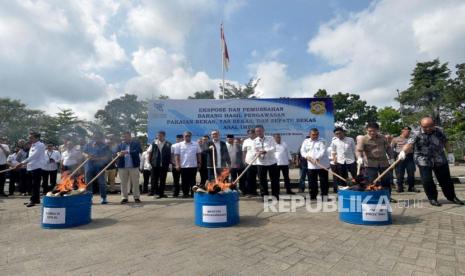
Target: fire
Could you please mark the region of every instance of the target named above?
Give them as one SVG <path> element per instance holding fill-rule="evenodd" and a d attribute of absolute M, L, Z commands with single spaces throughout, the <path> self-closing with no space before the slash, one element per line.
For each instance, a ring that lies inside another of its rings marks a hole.
<path fill-rule="evenodd" d="M 84 176 L 83 175 L 77 176 L 79 177 L 70 176 L 68 172 L 66 172 L 62 174 L 62 175 L 60 183 L 56 185 L 56 186 L 53 190 L 53 191 L 47 193 L 47 196 L 56 196 L 71 195 L 80 194 L 85 192 L 87 186 L 84 180 Z"/>
<path fill-rule="evenodd" d="M 373 184 L 368 185 L 365 189 L 365 191 L 377 191 L 382 189 L 382 186 Z"/>
<path fill-rule="evenodd" d="M 221 173 L 215 180 L 206 183 L 205 188 L 205 190 L 209 193 L 220 193 L 218 192 L 234 189 L 236 188 L 236 185 L 228 182 L 228 177 L 230 173 L 229 169 L 225 168 Z"/>

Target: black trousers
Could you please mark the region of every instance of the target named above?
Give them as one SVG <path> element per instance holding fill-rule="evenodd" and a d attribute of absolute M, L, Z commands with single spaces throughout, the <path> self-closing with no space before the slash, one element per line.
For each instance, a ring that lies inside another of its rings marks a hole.
<path fill-rule="evenodd" d="M 152 167 L 151 174 L 151 193 L 158 194 L 159 196 L 163 196 L 164 194 L 166 183 L 166 179 L 168 171 L 168 167 Z"/>
<path fill-rule="evenodd" d="M 19 183 L 19 171 L 17 170 L 12 170 L 14 171 L 10 171 L 9 176 L 9 194 L 12 195 L 14 194 L 15 190 L 15 185 L 17 182 L 19 186 L 20 181 Z"/>
<path fill-rule="evenodd" d="M 318 180 L 320 181 L 321 195 L 323 196 L 327 196 L 328 194 L 329 187 L 328 178 L 328 173 L 326 170 L 322 169 L 309 169 L 308 172 L 309 186 L 309 190 L 310 198 L 315 200 L 317 196 L 319 191 L 318 184 Z"/>
<path fill-rule="evenodd" d="M 26 169 L 20 169 L 18 170 L 19 178 L 19 191 L 22 195 L 23 194 L 30 192 L 31 188 L 31 177 L 29 173 L 28 173 Z"/>
<path fill-rule="evenodd" d="M 141 192 L 146 193 L 148 192 L 148 185 L 150 180 L 151 174 L 152 173 L 151 170 L 144 170 L 142 171 L 143 177 L 143 188 Z"/>
<path fill-rule="evenodd" d="M 434 184 L 432 173 L 434 173 L 438 181 L 444 195 L 448 200 L 452 200 L 456 197 L 454 185 L 451 178 L 448 164 L 440 166 L 435 166 L 431 167 L 427 166 L 419 166 L 419 169 L 421 178 L 425 192 L 429 200 L 437 200 L 438 194 L 437 188 L 435 182 Z"/>
<path fill-rule="evenodd" d="M 258 166 L 252 164 L 246 173 L 247 181 L 246 185 L 247 193 L 253 195 L 257 195 L 257 180 Z"/>
<path fill-rule="evenodd" d="M 349 171 L 352 177 L 352 178 L 356 178 L 357 171 L 356 162 L 349 164 L 344 163 L 344 164 L 337 163 L 335 172 L 342 176 L 342 177 L 347 179 L 349 175 Z M 348 184 L 336 177 L 334 177 L 334 182 L 339 186 L 345 186 Z"/>
<path fill-rule="evenodd" d="M 173 181 L 173 194 L 174 196 L 178 196 L 180 191 L 180 180 L 181 172 L 176 170 L 173 165 L 172 173 Z"/>
<path fill-rule="evenodd" d="M 404 190 L 404 182 L 405 172 L 407 172 L 407 179 L 408 189 L 411 190 L 414 188 L 414 183 L 415 179 L 414 177 L 415 169 L 415 165 L 414 161 L 415 160 L 407 159 L 398 163 L 395 170 L 396 171 L 397 181 L 397 188 L 400 192 Z"/>
<path fill-rule="evenodd" d="M 208 171 L 206 167 L 201 167 L 199 171 L 200 175 L 200 181 L 199 185 L 202 186 L 204 186 L 208 179 Z"/>
<path fill-rule="evenodd" d="M 181 174 L 182 188 L 183 194 L 184 196 L 189 195 L 192 190 L 192 187 L 196 184 L 196 180 L 197 168 L 195 167 L 193 168 L 181 168 Z"/>
<path fill-rule="evenodd" d="M 35 203 L 40 203 L 40 189 L 42 177 L 42 169 L 34 169 L 36 170 L 28 171 L 29 175 L 30 174 L 32 182 L 32 194 L 30 200 L 30 202 Z"/>
<path fill-rule="evenodd" d="M 289 166 L 287 165 L 281 165 L 276 167 L 278 167 L 278 176 L 279 178 L 281 173 L 283 175 L 284 183 L 286 191 L 287 192 L 291 192 L 290 180 L 289 175 Z"/>
<path fill-rule="evenodd" d="M 4 187 L 6 180 L 6 175 L 5 173 L 1 173 L 0 176 L 0 194 L 4 194 Z M 5 164 L 1 164 L 3 165 L 0 165 L 0 170 L 3 170 L 8 168 L 9 167 Z"/>
<path fill-rule="evenodd" d="M 51 171 L 42 170 L 42 191 L 45 195 L 48 191 L 53 190 L 53 189 L 56 185 L 57 179 L 57 170 Z M 49 185 L 50 182 L 50 187 Z"/>
<path fill-rule="evenodd" d="M 262 196 L 270 195 L 269 194 L 268 190 L 268 186 L 267 175 L 270 177 L 272 195 L 279 199 L 280 188 L 279 183 L 279 172 L 278 167 L 275 163 L 271 165 L 266 166 L 260 165 L 258 167 L 258 171 L 260 182 L 261 197 Z"/>

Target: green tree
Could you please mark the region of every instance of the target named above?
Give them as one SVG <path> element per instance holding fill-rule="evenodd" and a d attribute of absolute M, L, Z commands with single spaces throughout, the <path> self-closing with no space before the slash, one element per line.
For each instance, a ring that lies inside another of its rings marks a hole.
<path fill-rule="evenodd" d="M 7 137 L 12 144 L 16 142 L 19 139 L 26 139 L 30 130 L 41 131 L 43 123 L 49 120 L 51 116 L 45 115 L 43 111 L 38 110 L 28 109 L 25 104 L 17 100 L 13 100 L 8 98 L 0 98 L 0 135 Z"/>
<path fill-rule="evenodd" d="M 450 85 L 450 71 L 447 66 L 447 63 L 441 64 L 438 58 L 432 61 L 417 63 L 411 75 L 412 75 L 409 88 L 401 92 L 399 97 L 397 99 L 403 106 L 404 123 L 412 124 L 416 124 L 422 116 L 431 116 L 439 126 L 443 124 L 441 119 L 448 111 L 445 107 L 445 96 L 448 92 Z"/>
<path fill-rule="evenodd" d="M 392 107 L 384 107 L 386 108 L 379 109 L 377 114 L 380 125 L 380 129 L 384 134 L 399 135 L 400 132 L 402 128 L 401 113 Z"/>
<path fill-rule="evenodd" d="M 130 94 L 126 94 L 119 98 L 109 101 L 104 108 L 96 112 L 95 117 L 106 132 L 115 135 L 120 135 L 122 132 L 127 131 L 131 132 L 135 137 L 140 133 L 146 133 L 147 129 L 147 102 L 142 100 L 138 100 L 137 95 Z"/>
<path fill-rule="evenodd" d="M 207 90 L 203 91 L 198 91 L 194 93 L 194 96 L 189 96 L 188 99 L 215 99 L 214 95 L 214 91 L 212 90 Z"/>
<path fill-rule="evenodd" d="M 255 90 L 260 80 L 261 79 L 250 79 L 248 83 L 243 86 L 237 86 L 233 84 L 226 82 L 224 88 L 224 99 L 239 99 L 256 98 L 255 94 Z M 220 90 L 222 93 L 223 89 L 223 88 L 222 84 L 220 84 Z"/>
<path fill-rule="evenodd" d="M 64 138 L 69 138 L 74 140 L 78 140 L 80 138 L 86 138 L 88 135 L 88 131 L 89 123 L 85 121 L 79 119 L 71 109 L 61 109 L 55 116 L 50 118 L 43 126 L 44 130 L 44 139 L 50 142 L 57 144 L 62 143 Z"/>
<path fill-rule="evenodd" d="M 354 137 L 363 133 L 366 122 L 377 121 L 377 107 L 368 105 L 366 101 L 360 99 L 360 96 L 356 94 L 338 92 L 338 93 L 330 96 L 327 91 L 323 89 L 319 89 L 314 95 L 314 97 L 323 98 L 331 97 L 333 100 L 334 110 L 335 124 L 346 129 L 348 135 Z"/>

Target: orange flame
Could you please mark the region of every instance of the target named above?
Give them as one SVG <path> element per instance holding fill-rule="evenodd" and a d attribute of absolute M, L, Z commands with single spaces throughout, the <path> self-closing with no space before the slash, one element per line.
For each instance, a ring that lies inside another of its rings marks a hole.
<path fill-rule="evenodd" d="M 217 193 L 221 191 L 225 191 L 229 189 L 233 189 L 237 186 L 233 184 L 228 182 L 228 177 L 230 173 L 229 168 L 225 168 L 221 173 L 215 180 L 207 182 L 205 186 L 207 192 L 212 193 Z"/>
<path fill-rule="evenodd" d="M 57 184 L 54 190 L 56 192 L 64 193 L 79 189 L 86 189 L 87 186 L 84 180 L 84 176 L 82 175 L 78 176 L 76 180 L 74 177 L 70 177 L 68 172 L 64 172 L 62 176 L 59 184 Z"/>
<path fill-rule="evenodd" d="M 365 189 L 365 191 L 377 191 L 382 189 L 382 186 L 373 184 L 368 185 Z"/>

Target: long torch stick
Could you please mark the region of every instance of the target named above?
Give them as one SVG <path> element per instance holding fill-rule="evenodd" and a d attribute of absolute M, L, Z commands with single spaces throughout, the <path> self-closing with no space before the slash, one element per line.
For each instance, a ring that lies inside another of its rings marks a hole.
<path fill-rule="evenodd" d="M 326 168 L 317 161 L 314 163 L 321 168 L 325 170 L 329 173 L 338 178 L 344 181 L 345 182 L 347 182 L 347 179 L 346 179 L 334 172 Z"/>
<path fill-rule="evenodd" d="M 93 179 L 88 182 L 90 183 L 87 183 L 87 187 L 88 186 L 91 184 L 103 173 L 119 158 L 121 157 L 118 154 L 114 159 L 110 161 L 111 162 L 107 164 Z"/>
<path fill-rule="evenodd" d="M 15 167 L 11 168 L 10 168 L 3 170 L 0 171 L 0 175 L 2 173 L 5 173 L 11 171 L 15 169 Z"/>
<path fill-rule="evenodd" d="M 90 159 L 91 158 L 87 158 L 69 175 L 70 178 L 76 174 Z"/>
<path fill-rule="evenodd" d="M 373 180 L 373 184 L 375 184 L 384 177 L 385 173 L 386 174 L 392 169 L 401 161 L 403 160 L 400 159 L 398 159 L 391 165 L 375 179 Z"/>
<path fill-rule="evenodd" d="M 215 149 L 213 145 L 209 147 L 212 151 L 213 167 L 215 179 L 215 183 L 217 180 L 217 175 L 216 166 Z"/>
<path fill-rule="evenodd" d="M 232 184 L 235 185 L 236 185 L 236 184 L 246 172 L 253 164 L 257 159 L 259 157 L 258 153 L 250 163 L 243 171 L 236 179 Z"/>

